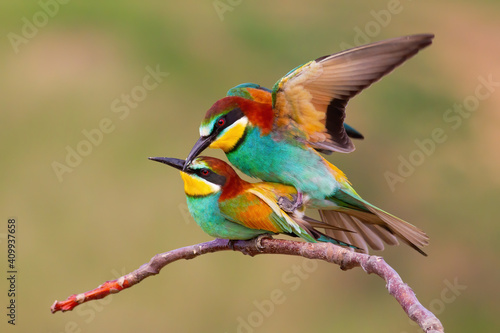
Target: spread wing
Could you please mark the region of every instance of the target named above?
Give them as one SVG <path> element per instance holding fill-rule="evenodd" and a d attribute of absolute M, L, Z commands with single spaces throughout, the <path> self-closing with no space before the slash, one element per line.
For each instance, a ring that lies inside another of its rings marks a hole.
<path fill-rule="evenodd" d="M 282 127 L 287 131 L 303 138 L 315 148 L 322 151 L 352 152 L 355 148 L 344 127 L 345 108 L 349 100 L 374 82 L 380 79 L 406 60 L 431 43 L 434 36 L 430 34 L 420 34 L 386 40 L 358 47 L 311 61 L 293 70 L 276 83 L 273 89 L 273 108 L 275 112 L 275 126 Z"/>
<path fill-rule="evenodd" d="M 275 191 L 272 187 L 265 184 L 258 183 L 235 197 L 219 202 L 219 208 L 223 215 L 229 220 L 244 226 L 248 228 L 265 230 L 277 233 L 292 233 L 310 242 L 316 242 L 312 235 L 298 223 L 293 220 L 289 215 L 280 208 L 277 202 L 280 196 L 287 196 L 291 198 L 290 193 L 284 193 L 279 190 Z"/>
<path fill-rule="evenodd" d="M 236 96 L 241 97 L 255 101 L 261 103 L 265 103 L 272 104 L 272 91 L 268 89 L 257 84 L 251 83 L 243 83 L 232 88 L 227 92 L 227 96 Z M 344 127 L 346 132 L 349 137 L 356 139 L 363 139 L 364 137 L 361 133 L 349 125 L 344 123 Z M 327 154 L 331 153 L 331 151 L 323 151 Z"/>

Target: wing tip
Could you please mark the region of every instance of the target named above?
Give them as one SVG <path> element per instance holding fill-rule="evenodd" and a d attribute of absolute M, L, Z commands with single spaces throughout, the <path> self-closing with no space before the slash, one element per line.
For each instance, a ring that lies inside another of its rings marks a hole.
<path fill-rule="evenodd" d="M 320 62 L 332 56 L 338 56 L 339 54 L 348 53 L 352 51 L 357 49 L 369 47 L 374 46 L 378 44 L 385 44 L 398 41 L 412 42 L 419 46 L 417 49 L 418 50 L 422 49 L 430 45 L 435 37 L 434 33 L 420 33 L 409 35 L 396 37 L 384 39 L 377 41 L 359 45 L 340 51 L 340 52 L 322 56 L 313 60 L 316 62 Z"/>

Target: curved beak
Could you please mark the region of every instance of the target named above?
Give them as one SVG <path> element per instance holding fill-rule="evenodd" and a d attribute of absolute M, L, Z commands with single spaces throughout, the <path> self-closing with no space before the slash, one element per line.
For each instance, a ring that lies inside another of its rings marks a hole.
<path fill-rule="evenodd" d="M 190 164 L 195 157 L 196 157 L 211 144 L 213 140 L 213 136 L 201 136 L 194 145 L 191 151 L 186 159 L 184 166 L 184 169 Z"/>
<path fill-rule="evenodd" d="M 148 159 L 166 164 L 175 168 L 182 171 L 184 170 L 185 161 L 181 159 L 174 158 L 160 157 L 149 157 Z"/>

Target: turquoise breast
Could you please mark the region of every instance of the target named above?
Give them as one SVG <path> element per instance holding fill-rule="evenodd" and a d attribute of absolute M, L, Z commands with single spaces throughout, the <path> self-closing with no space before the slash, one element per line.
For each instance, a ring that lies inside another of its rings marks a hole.
<path fill-rule="evenodd" d="M 295 186 L 300 191 L 307 194 L 313 199 L 322 200 L 335 193 L 340 186 L 322 159 L 315 151 L 296 140 L 274 140 L 272 134 L 262 136 L 259 127 L 248 127 L 246 135 L 241 143 L 232 151 L 227 154 L 229 161 L 244 173 L 253 177 L 259 178 L 265 181 L 282 183 Z"/>
<path fill-rule="evenodd" d="M 212 195 L 196 197 L 187 196 L 187 202 L 188 208 L 195 221 L 202 229 L 206 233 L 214 237 L 219 238 L 238 240 L 245 240 L 250 239 L 267 232 L 263 230 L 251 229 L 239 224 L 230 221 L 225 218 L 220 211 L 218 204 L 218 200 L 221 194 L 220 192 Z"/>

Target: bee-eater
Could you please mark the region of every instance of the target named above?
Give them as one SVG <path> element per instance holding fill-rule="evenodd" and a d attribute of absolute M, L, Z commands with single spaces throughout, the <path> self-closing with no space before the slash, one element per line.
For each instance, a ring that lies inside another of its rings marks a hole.
<path fill-rule="evenodd" d="M 327 228 L 331 227 L 303 215 L 303 207 L 296 189 L 292 186 L 269 182 L 250 183 L 242 180 L 226 162 L 215 158 L 199 156 L 192 161 L 188 167 L 184 168 L 185 161 L 176 158 L 152 157 L 149 159 L 169 165 L 180 170 L 183 181 L 189 211 L 202 230 L 213 237 L 234 240 L 247 240 L 260 235 L 281 233 L 299 237 L 309 242 L 328 242 L 357 249 L 349 244 L 338 241 L 318 231 L 315 227 Z M 283 208 L 288 206 L 290 215 Z"/>
<path fill-rule="evenodd" d="M 381 41 L 316 59 L 292 70 L 274 85 L 271 95 L 272 102 L 268 102 L 269 94 L 263 89 L 249 85 L 240 89 L 249 91 L 253 98 L 241 97 L 245 92 L 236 90 L 217 102 L 208 110 L 200 127 L 200 137 L 186 159 L 186 168 L 192 159 L 208 147 L 222 149 L 232 164 L 246 174 L 266 181 L 291 185 L 308 198 L 308 207 L 320 209 L 323 221 L 341 229 L 325 230 L 328 235 L 367 251 L 368 246 L 376 250 L 383 250 L 384 242 L 390 245 L 398 244 L 398 238 L 425 256 L 420 248 L 428 244 L 428 236 L 416 227 L 378 208 L 361 198 L 352 187 L 344 173 L 321 156 L 320 152 L 350 152 L 355 149 L 344 128 L 345 108 L 351 98 L 379 79 L 432 42 L 433 34 L 420 34 Z"/>

